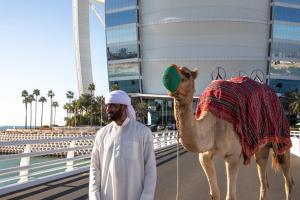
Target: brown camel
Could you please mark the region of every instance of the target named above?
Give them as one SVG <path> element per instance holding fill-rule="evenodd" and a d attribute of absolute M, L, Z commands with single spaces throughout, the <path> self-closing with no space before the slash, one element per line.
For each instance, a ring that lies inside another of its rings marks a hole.
<path fill-rule="evenodd" d="M 202 112 L 200 116 L 196 118 L 193 114 L 192 106 L 192 102 L 195 91 L 194 81 L 197 76 L 197 70 L 190 70 L 185 67 L 181 67 L 177 70 L 181 78 L 179 86 L 175 92 L 169 92 L 170 96 L 174 97 L 174 110 L 176 122 L 179 133 L 180 141 L 185 148 L 192 152 L 199 153 L 199 159 L 208 181 L 210 189 L 210 195 L 212 200 L 220 200 L 220 193 L 217 181 L 215 166 L 213 158 L 218 152 L 222 156 L 226 164 L 227 180 L 227 191 L 226 200 L 236 200 L 236 188 L 240 159 L 243 151 L 239 136 L 236 131 L 233 124 L 216 116 L 209 111 Z M 261 143 L 255 150 L 254 155 L 256 160 L 258 173 L 260 181 L 260 200 L 265 200 L 267 195 L 268 183 L 266 171 L 266 167 L 270 148 L 272 148 L 274 153 L 272 161 L 272 165 L 275 170 L 282 170 L 284 175 L 285 185 L 286 200 L 292 200 L 291 194 L 293 185 L 290 169 L 290 153 L 289 148 L 280 154 L 275 154 L 279 143 L 269 142 L 266 143 Z"/>

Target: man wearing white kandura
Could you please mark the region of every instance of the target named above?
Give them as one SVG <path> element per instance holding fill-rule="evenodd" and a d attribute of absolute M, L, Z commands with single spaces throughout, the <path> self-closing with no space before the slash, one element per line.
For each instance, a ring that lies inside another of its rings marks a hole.
<path fill-rule="evenodd" d="M 132 106 L 129 96 L 122 90 L 117 90 L 111 92 L 105 96 L 106 112 L 111 123 L 102 128 L 97 132 L 91 157 L 89 191 L 89 200 L 95 200 L 153 200 L 155 191 L 156 179 L 156 163 L 153 145 L 153 139 L 152 132 L 144 125 L 136 121 L 135 112 Z"/>

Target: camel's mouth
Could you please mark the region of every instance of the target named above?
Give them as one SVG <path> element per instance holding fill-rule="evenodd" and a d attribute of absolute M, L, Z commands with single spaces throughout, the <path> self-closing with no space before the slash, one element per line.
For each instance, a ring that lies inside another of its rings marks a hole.
<path fill-rule="evenodd" d="M 167 90 L 168 90 L 173 93 L 177 93 L 176 92 L 178 89 L 181 82 L 187 81 L 192 77 L 192 73 L 188 68 L 184 67 L 178 67 L 177 65 L 173 64 L 167 68 L 166 69 L 163 74 L 162 79 L 163 84 Z"/>
<path fill-rule="evenodd" d="M 173 64 L 167 68 L 164 72 L 162 79 L 163 84 L 168 91 L 168 95 L 174 97 L 175 99 L 180 100 L 181 98 L 185 98 L 185 95 L 187 91 L 181 87 L 186 87 L 191 86 L 194 84 L 190 82 L 193 80 L 197 77 L 197 70 L 192 70 L 192 71 L 185 67 L 184 66 L 180 67 L 174 64 Z"/>

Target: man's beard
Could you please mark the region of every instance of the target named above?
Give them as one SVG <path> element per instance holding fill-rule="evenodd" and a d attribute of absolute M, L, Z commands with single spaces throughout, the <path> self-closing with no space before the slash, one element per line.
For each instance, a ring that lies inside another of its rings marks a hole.
<path fill-rule="evenodd" d="M 122 115 L 123 109 L 122 111 L 122 107 L 120 107 L 118 111 L 113 112 L 109 112 L 108 115 L 108 120 L 112 121 L 116 121 L 120 119 Z"/>

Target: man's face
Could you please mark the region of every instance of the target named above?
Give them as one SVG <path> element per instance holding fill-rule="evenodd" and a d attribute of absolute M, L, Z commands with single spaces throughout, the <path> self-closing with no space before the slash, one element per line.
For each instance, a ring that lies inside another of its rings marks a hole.
<path fill-rule="evenodd" d="M 108 116 L 108 119 L 111 121 L 116 121 L 120 119 L 121 118 L 125 108 L 124 108 L 125 106 L 121 104 L 106 104 L 106 112 Z"/>

